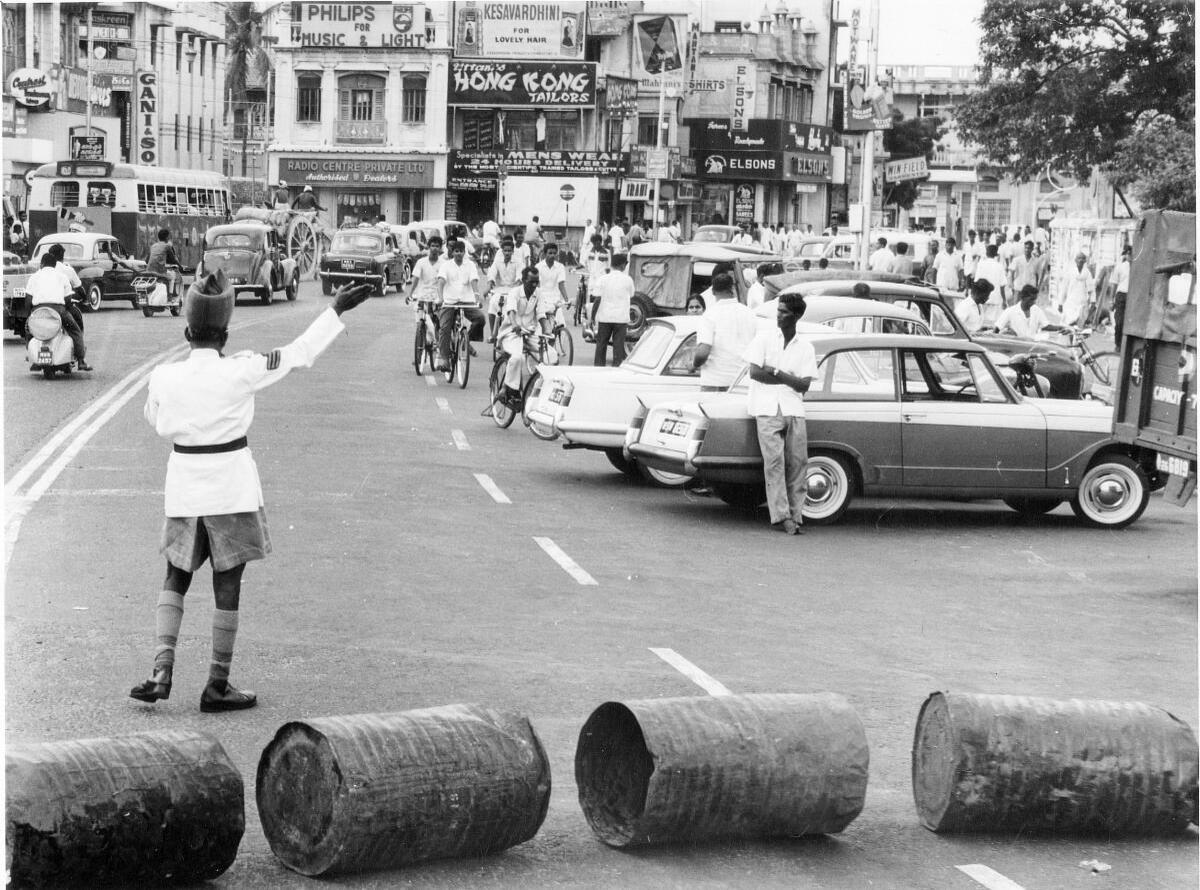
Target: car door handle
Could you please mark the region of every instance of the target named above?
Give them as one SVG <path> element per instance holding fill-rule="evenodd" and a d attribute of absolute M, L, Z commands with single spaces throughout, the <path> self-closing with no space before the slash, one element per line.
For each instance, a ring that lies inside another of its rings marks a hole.
<path fill-rule="evenodd" d="M 923 419 L 927 417 L 927 413 L 922 413 L 904 412 L 903 415 L 905 421 L 910 421 L 916 419 Z"/>

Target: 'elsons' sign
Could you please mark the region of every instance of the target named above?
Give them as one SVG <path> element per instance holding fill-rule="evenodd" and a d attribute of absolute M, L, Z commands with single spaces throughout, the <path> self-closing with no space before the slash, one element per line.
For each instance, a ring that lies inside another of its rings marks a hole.
<path fill-rule="evenodd" d="M 470 62 L 456 61 L 451 63 L 450 105 L 523 105 L 565 107 L 594 107 L 596 100 L 596 65 L 588 62 L 548 63 L 508 61 L 502 62 Z"/>

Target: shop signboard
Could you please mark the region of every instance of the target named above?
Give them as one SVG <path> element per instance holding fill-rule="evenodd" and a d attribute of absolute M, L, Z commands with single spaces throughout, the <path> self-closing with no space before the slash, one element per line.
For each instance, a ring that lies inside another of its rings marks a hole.
<path fill-rule="evenodd" d="M 884 164 L 885 179 L 890 182 L 898 182 L 908 180 L 927 178 L 929 173 L 925 156 L 915 158 L 890 161 Z"/>
<path fill-rule="evenodd" d="M 356 157 L 300 158 L 283 158 L 279 162 L 279 177 L 292 183 L 319 185 L 349 185 L 368 188 L 428 188 L 434 185 L 434 160 L 428 157 L 414 158 L 360 158 Z"/>
<path fill-rule="evenodd" d="M 455 55 L 459 58 L 543 59 L 582 60 L 584 55 L 585 29 L 587 18 L 586 3 L 581 0 L 559 0 L 559 2 L 459 2 L 455 4 L 454 22 L 455 28 L 454 41 Z"/>
<path fill-rule="evenodd" d="M 782 152 L 759 151 L 749 152 L 729 152 L 697 151 L 693 153 L 697 161 L 698 175 L 706 179 L 737 179 L 778 180 L 783 178 L 784 168 Z"/>
<path fill-rule="evenodd" d="M 832 159 L 830 155 L 802 153 L 798 152 L 788 152 L 784 154 L 786 159 L 784 179 L 814 182 L 832 182 Z"/>
<path fill-rule="evenodd" d="M 795 151 L 830 154 L 834 132 L 831 127 L 776 119 L 748 119 L 744 130 L 739 132 L 733 127 L 729 118 L 689 118 L 683 122 L 690 127 L 691 146 L 695 149 L 707 149 L 723 151 L 748 151 L 752 150 Z"/>
<path fill-rule="evenodd" d="M 90 17 L 91 29 L 89 33 L 87 17 L 82 18 L 79 27 L 79 38 L 84 39 L 90 38 L 95 41 L 111 42 L 116 41 L 127 41 L 131 40 L 132 18 L 130 13 L 109 12 L 98 10 L 92 10 Z"/>
<path fill-rule="evenodd" d="M 11 96 L 4 96 L 3 101 L 3 127 L 1 135 L 5 137 L 28 137 L 28 112 L 26 108 L 17 105 Z"/>
<path fill-rule="evenodd" d="M 625 202 L 649 202 L 652 189 L 652 181 L 645 179 L 631 178 L 623 180 L 619 200 Z"/>
<path fill-rule="evenodd" d="M 596 105 L 596 64 L 589 62 L 527 62 L 523 61 L 479 62 L 452 61 L 451 66 L 449 105 L 531 106 L 559 108 L 590 108 Z"/>
<path fill-rule="evenodd" d="M 639 15 L 633 17 L 633 44 L 634 48 L 633 73 L 638 79 L 641 92 L 658 94 L 661 85 L 667 89 L 683 90 L 687 88 L 689 79 L 687 59 L 689 24 L 688 15 Z"/>
<path fill-rule="evenodd" d="M 421 49 L 426 47 L 425 5 L 409 3 L 319 3 L 295 2 L 291 5 L 292 19 L 279 45 L 288 48 L 337 48 L 363 50 Z"/>
<path fill-rule="evenodd" d="M 616 37 L 621 36 L 629 32 L 632 18 L 633 6 L 641 7 L 643 3 L 616 2 L 591 3 L 591 8 L 587 10 L 588 29 L 591 37 Z"/>
<path fill-rule="evenodd" d="M 56 109 L 81 114 L 87 114 L 88 74 L 85 69 L 62 66 L 54 66 L 49 73 L 56 99 Z M 91 94 L 92 114 L 106 116 L 112 114 L 112 75 L 92 72 Z"/>
<path fill-rule="evenodd" d="M 624 171 L 628 165 L 628 155 L 612 152 L 578 151 L 555 150 L 551 151 L 529 151 L 507 150 L 492 152 L 456 151 L 451 154 L 450 173 L 451 177 L 484 175 L 497 173 L 502 169 L 508 174 L 557 175 L 567 174 L 605 176 L 614 176 Z"/>
<path fill-rule="evenodd" d="M 753 223 L 755 219 L 755 185 L 748 183 L 739 183 L 734 188 L 733 225 L 740 225 L 744 223 Z"/>
<path fill-rule="evenodd" d="M 495 176 L 488 177 L 484 176 L 451 176 L 448 181 L 447 188 L 452 190 L 474 192 L 494 192 L 498 181 Z"/>
<path fill-rule="evenodd" d="M 146 165 L 156 165 L 158 161 L 158 127 L 159 117 L 157 75 L 154 70 L 138 71 L 136 93 L 137 122 L 136 129 L 138 134 L 137 155 L 139 163 Z"/>
<path fill-rule="evenodd" d="M 104 161 L 106 153 L 106 137 L 102 135 L 80 136 L 71 135 L 70 140 L 71 159 L 89 161 Z"/>
<path fill-rule="evenodd" d="M 51 79 L 47 73 L 35 68 L 19 68 L 10 74 L 6 83 L 7 92 L 17 103 L 28 108 L 39 108 L 50 104 L 51 94 Z"/>
<path fill-rule="evenodd" d="M 646 174 L 650 179 L 665 179 L 669 177 L 669 151 L 666 149 L 647 149 Z"/>
<path fill-rule="evenodd" d="M 622 118 L 631 116 L 637 112 L 638 81 L 609 74 L 605 82 L 605 109 L 610 117 Z"/>

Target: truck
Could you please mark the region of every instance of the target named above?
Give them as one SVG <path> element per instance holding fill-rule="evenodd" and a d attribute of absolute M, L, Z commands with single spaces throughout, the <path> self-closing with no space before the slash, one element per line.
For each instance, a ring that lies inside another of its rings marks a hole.
<path fill-rule="evenodd" d="M 1164 499 L 1183 507 L 1195 492 L 1197 477 L 1196 316 L 1196 230 L 1194 213 L 1154 210 L 1141 215 L 1133 234 L 1129 289 L 1126 302 L 1118 388 L 1114 402 L 1113 434 L 1122 441 L 1154 450 L 1158 474 L 1165 476 Z"/>

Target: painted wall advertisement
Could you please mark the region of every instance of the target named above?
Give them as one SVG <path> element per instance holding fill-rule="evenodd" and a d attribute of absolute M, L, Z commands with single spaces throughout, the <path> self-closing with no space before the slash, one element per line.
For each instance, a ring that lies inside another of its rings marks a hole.
<path fill-rule="evenodd" d="M 425 5 L 409 3 L 320 3 L 292 2 L 291 7 L 291 23 L 280 45 L 289 48 L 306 47 L 373 49 L 424 48 L 426 44 Z"/>
<path fill-rule="evenodd" d="M 655 15 L 655 16 L 634 16 L 634 47 L 633 72 L 638 79 L 641 91 L 658 93 L 661 81 L 665 81 L 666 89 L 686 89 L 689 80 L 687 58 L 689 25 L 687 16 Z"/>
<path fill-rule="evenodd" d="M 449 105 L 529 105 L 562 108 L 594 107 L 596 102 L 596 64 L 588 62 L 473 62 L 453 61 L 451 65 Z"/>
<path fill-rule="evenodd" d="M 566 2 L 457 2 L 454 17 L 454 43 L 456 56 L 483 58 L 522 58 L 583 60 L 587 4 L 582 0 L 570 0 Z"/>
<path fill-rule="evenodd" d="M 137 147 L 136 151 L 139 163 L 146 165 L 154 165 L 158 163 L 158 127 L 159 117 L 157 75 L 153 70 L 142 70 L 136 74 L 137 140 Z"/>
<path fill-rule="evenodd" d="M 740 225 L 744 223 L 753 223 L 755 219 L 755 185 L 748 183 L 740 183 L 734 186 L 733 211 L 733 225 Z"/>
<path fill-rule="evenodd" d="M 832 151 L 833 129 L 819 125 L 775 119 L 748 119 L 741 130 L 734 126 L 729 118 L 689 118 L 683 122 L 689 126 L 692 148 L 726 151 L 772 150 L 777 151 L 797 151 L 826 154 Z"/>

